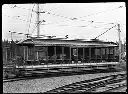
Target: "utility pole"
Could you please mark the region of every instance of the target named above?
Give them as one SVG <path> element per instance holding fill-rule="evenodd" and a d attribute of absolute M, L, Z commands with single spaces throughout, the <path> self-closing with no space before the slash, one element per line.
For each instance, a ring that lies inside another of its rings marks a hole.
<path fill-rule="evenodd" d="M 11 39 L 10 50 L 10 60 L 12 57 L 12 33 L 13 32 L 9 31 L 11 35 Z"/>
<path fill-rule="evenodd" d="M 13 42 L 12 33 L 17 33 L 15 32 L 9 31 L 11 34 L 11 40 L 10 53 L 10 58 L 13 58 L 13 51 L 11 50 L 13 50 L 12 46 L 13 48 Z"/>
<path fill-rule="evenodd" d="M 39 37 L 40 31 L 40 26 L 39 25 L 40 23 L 39 18 L 40 20 L 39 15 L 39 4 L 37 4 L 37 37 Z"/>
<path fill-rule="evenodd" d="M 118 32 L 119 42 L 119 62 L 121 62 L 121 45 L 120 32 L 121 32 L 120 29 L 120 24 L 117 24 L 118 28 Z"/>

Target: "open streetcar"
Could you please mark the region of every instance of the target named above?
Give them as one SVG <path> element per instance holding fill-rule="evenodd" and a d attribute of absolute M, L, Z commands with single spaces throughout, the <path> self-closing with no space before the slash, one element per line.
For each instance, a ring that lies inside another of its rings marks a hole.
<path fill-rule="evenodd" d="M 33 38 L 29 38 L 25 40 L 17 43 L 18 48 L 17 49 L 18 52 L 17 57 L 19 57 L 14 60 L 13 68 L 4 68 L 6 73 L 10 72 L 10 69 L 11 69 L 12 74 L 18 75 L 19 76 L 21 74 L 24 74 L 25 70 L 23 73 L 21 73 L 22 71 L 21 70 L 31 69 L 42 68 L 42 69 L 45 68 L 67 67 L 80 66 L 105 66 L 109 67 L 117 65 L 119 61 L 118 45 L 116 43 L 112 42 L 106 42 L 98 40 L 83 40 L 75 39 L 77 40 L 59 39 L 47 39 Z M 22 49 L 24 50 L 21 50 Z"/>
<path fill-rule="evenodd" d="M 118 53 L 118 46 L 116 43 L 110 42 L 105 42 L 97 40 L 92 40 L 88 41 L 84 40 L 76 40 L 58 39 L 28 39 L 21 42 L 17 43 L 17 45 L 22 46 L 24 50 L 24 52 L 19 52 L 20 56 L 22 56 L 25 61 L 27 65 L 52 65 L 67 64 L 71 64 L 69 65 L 76 64 L 80 64 L 85 63 L 83 64 L 92 63 L 104 63 L 105 65 L 105 61 L 107 63 L 117 62 L 119 61 L 119 57 L 117 51 Z"/>

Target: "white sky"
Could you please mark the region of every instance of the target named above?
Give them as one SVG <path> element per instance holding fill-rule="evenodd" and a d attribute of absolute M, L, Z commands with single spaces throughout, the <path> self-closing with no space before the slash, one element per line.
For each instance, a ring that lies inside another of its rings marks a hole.
<path fill-rule="evenodd" d="M 50 13 L 51 14 L 45 13 L 41 13 L 40 16 L 40 21 L 44 20 L 47 22 L 41 22 L 48 25 L 40 25 L 40 34 L 50 35 L 54 35 L 58 37 L 64 37 L 65 35 L 69 35 L 69 39 L 81 38 L 84 39 L 91 39 L 96 37 L 107 30 L 107 28 L 110 28 L 118 23 L 120 24 L 121 32 L 121 36 L 122 42 L 126 37 L 126 10 L 125 3 L 123 2 L 110 2 L 106 3 L 52 3 L 40 4 L 40 11 L 46 11 Z M 29 28 L 29 32 L 29 33 L 33 35 L 38 35 L 35 33 L 37 33 L 36 29 L 34 29 L 36 25 L 36 20 L 37 16 L 35 12 L 32 12 L 32 14 L 31 25 L 30 23 L 31 11 L 34 4 L 4 4 L 2 7 L 2 39 L 6 39 L 10 40 L 11 36 L 9 32 L 9 31 L 13 31 L 19 33 L 28 33 L 28 28 Z M 99 39 L 107 41 L 118 41 L 118 36 L 117 27 L 115 27 L 100 37 L 99 38 Z M 23 35 L 13 34 L 13 40 L 26 38 L 25 37 L 24 35 Z M 34 9 L 36 12 L 37 6 L 35 3 Z M 69 18 L 77 18 L 76 20 L 72 20 Z M 113 24 L 107 24 L 109 23 L 115 23 Z M 30 25 L 30 29 L 29 27 L 29 23 Z M 16 6 L 16 7 L 13 6 L 17 5 Z M 121 8 L 119 7 L 122 6 Z M 93 21 L 95 22 L 90 22 Z"/>

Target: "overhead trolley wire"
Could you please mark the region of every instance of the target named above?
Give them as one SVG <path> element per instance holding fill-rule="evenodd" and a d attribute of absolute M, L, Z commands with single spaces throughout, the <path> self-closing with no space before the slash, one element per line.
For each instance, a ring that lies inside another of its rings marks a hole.
<path fill-rule="evenodd" d="M 22 19 L 20 19 L 20 16 L 10 17 L 12 16 L 5 15 L 5 16 L 9 17 L 20 20 L 26 22 L 37 24 L 38 23 L 36 23 Z M 47 21 L 43 20 L 41 21 L 40 21 L 40 25 L 46 25 L 53 24 L 57 24 L 61 22 L 65 22 L 64 21 L 54 22 L 53 23 L 41 24 L 42 22 L 46 22 Z M 105 22 L 99 22 L 91 21 L 87 21 L 89 22 L 93 23 L 91 22 L 96 23 L 103 23 Z M 114 24 L 112 23 L 105 23 L 107 24 Z M 65 25 L 59 25 L 62 26 L 67 26 Z M 80 26 L 81 27 L 87 27 L 85 26 Z M 71 25 L 66 25 L 69 26 Z M 104 25 L 105 25 L 106 24 L 104 24 Z M 78 26 L 78 27 L 79 27 L 79 26 Z"/>
<path fill-rule="evenodd" d="M 87 16 L 92 16 L 102 13 L 107 12 L 118 9 L 118 8 L 122 8 L 124 6 L 119 6 L 119 7 L 111 9 L 105 10 L 100 12 L 94 13 L 84 16 L 79 17 L 77 18 L 89 17 Z"/>
<path fill-rule="evenodd" d="M 30 10 L 32 9 L 23 8 L 16 5 L 12 8 L 18 7 L 16 8 L 19 8 L 29 10 Z M 40 24 L 42 25 L 46 25 L 53 24 L 55 23 L 50 23 L 46 24 Z M 21 19 L 19 19 L 27 22 L 28 22 L 28 21 Z M 34 11 L 34 10 L 31 12 L 36 12 L 38 11 Z M 41 20 L 43 21 L 39 23 L 41 23 L 45 20 Z M 53 14 L 53 15 L 57 16 L 54 14 Z M 34 22 L 29 22 L 32 23 Z M 33 23 L 36 24 L 38 23 Z M 42 13 L 41 11 L 40 13 Z M 49 14 L 49 13 L 48 12 L 48 14 Z M 62 17 L 62 16 L 61 15 L 61 17 Z M 58 23 L 58 22 L 57 21 L 57 23 Z"/>
<path fill-rule="evenodd" d="M 106 11 L 103 11 L 92 14 L 86 16 L 78 17 L 69 17 L 58 14 L 49 12 L 50 11 L 44 11 L 39 13 L 44 13 L 51 14 L 55 16 L 56 16 L 68 19 L 73 21 L 74 20 L 85 21 L 87 20 L 82 20 L 78 19 L 81 18 L 91 16 L 96 15 L 100 13 L 102 13 L 107 11 L 109 10 L 104 10 Z M 119 6 L 120 7 L 112 9 L 110 10 L 114 10 L 119 8 L 122 8 L 124 6 Z M 18 8 L 26 9 L 18 6 L 14 6 Z M 35 12 L 38 12 L 36 11 L 32 10 Z M 27 9 L 28 10 L 29 10 L 31 9 Z"/>
<path fill-rule="evenodd" d="M 47 11 L 40 12 L 40 13 L 44 13 L 51 14 L 55 16 L 57 16 L 68 19 L 73 21 L 74 20 L 85 21 L 87 20 L 81 20 L 78 18 L 89 17 L 87 16 L 92 16 L 96 15 L 100 13 L 108 12 L 108 10 L 104 10 L 106 11 L 97 12 L 97 13 L 90 14 L 86 16 L 78 17 L 69 17 L 58 14 Z M 119 8 L 108 9 L 112 11 L 113 10 L 124 7 L 122 6 L 117 7 Z"/>
<path fill-rule="evenodd" d="M 26 22 L 30 23 L 29 22 L 31 21 L 29 21 L 19 18 L 21 16 L 11 16 L 4 14 L 6 16 L 12 18 L 19 20 Z M 37 23 L 32 22 L 30 22 L 35 24 Z"/>
<path fill-rule="evenodd" d="M 59 7 L 55 7 L 51 6 L 53 7 L 49 10 L 47 11 L 50 11 L 54 9 L 57 9 Z M 44 9 L 39 9 L 42 10 Z M 45 5 L 46 5 L 46 4 L 45 3 Z M 60 5 L 59 4 L 59 6 L 60 6 Z"/>
<path fill-rule="evenodd" d="M 39 12 L 41 13 L 52 14 L 50 15 L 56 16 L 70 20 L 73 18 L 69 18 L 69 17 L 58 14 L 47 11 L 42 11 L 44 12 Z"/>
<path fill-rule="evenodd" d="M 32 10 L 27 8 L 16 6 L 18 5 L 15 5 L 11 8 L 18 8 L 31 11 Z M 33 10 L 33 12 L 38 12 L 34 10 Z M 34 5 L 35 5 L 35 4 L 34 3 Z"/>
<path fill-rule="evenodd" d="M 82 16 L 82 17 L 77 17 L 76 19 L 74 16 L 73 18 L 65 16 L 59 14 L 56 14 L 56 13 L 52 13 L 48 11 L 44 11 L 39 13 L 47 13 L 47 14 L 50 14 L 55 16 L 57 16 L 64 18 L 74 21 L 74 20 L 79 20 L 79 21 L 86 21 L 86 20 L 81 20 L 77 18 L 87 17 L 86 16 Z M 99 12 L 94 14 L 87 15 L 87 16 L 92 16 L 97 14 L 102 13 L 106 11 Z M 40 21 L 40 23 L 41 25 L 55 24 L 55 23 L 41 24 L 42 22 L 44 22 L 44 20 Z M 22 8 L 17 6 L 13 6 L 18 8 Z M 78 27 L 86 27 L 86 26 L 78 26 Z M 122 8 L 122 6 L 119 7 L 118 8 Z M 100 22 L 95 22 L 95 23 L 100 23 Z M 114 10 L 115 8 L 110 10 Z M 34 12 L 38 12 L 33 10 Z M 23 9 L 26 9 L 26 8 L 23 8 Z M 27 9 L 27 10 L 30 10 L 30 9 Z M 38 26 L 36 26 L 34 29 Z M 105 23 L 103 22 L 103 23 Z M 117 8 L 116 8 L 117 9 Z M 20 19 L 21 20 L 21 19 Z M 30 22 L 31 23 L 31 22 Z M 58 23 L 58 22 L 57 22 Z M 102 22 L 101 23 L 102 23 Z M 68 26 L 68 25 L 67 25 Z M 71 26 L 71 25 L 70 25 Z M 34 31 L 34 30 L 33 30 Z"/>
<path fill-rule="evenodd" d="M 89 21 L 87 22 L 91 22 L 89 24 L 85 25 L 81 25 L 75 26 L 77 25 L 72 26 L 74 25 L 64 24 L 65 25 L 61 24 L 63 25 L 57 25 L 60 26 L 65 26 L 78 27 L 86 27 L 92 24 L 93 23 L 106 23 L 101 25 L 106 25 L 111 24 L 111 25 L 115 23 L 109 23 L 101 22 Z M 43 25 L 56 24 L 61 22 L 55 22 L 57 23 L 52 22 L 54 23 L 41 24 L 39 25 Z M 95 28 L 100 28 L 100 26 L 95 27 L 97 26 L 92 26 Z M 60 21 L 63 22 L 65 21 Z"/>
<path fill-rule="evenodd" d="M 86 25 L 81 25 L 77 26 L 73 25 L 75 26 L 71 25 L 58 25 L 61 26 L 66 26 L 77 27 L 86 27 L 93 23 L 95 21 L 90 21 L 90 23 Z"/>
<path fill-rule="evenodd" d="M 74 20 L 78 20 L 80 19 L 76 18 L 74 18 L 63 16 L 55 13 L 47 12 L 49 11 L 44 11 L 39 13 L 45 13 L 50 14 L 56 16 L 57 16 L 68 19 L 73 21 Z M 49 23 L 47 24 L 40 24 L 42 25 L 55 24 L 53 23 Z M 14 6 L 15 7 L 21 8 L 22 7 Z M 79 21 L 84 21 L 86 20 L 81 20 Z M 25 9 L 27 8 L 22 8 Z M 31 9 L 26 9 L 29 10 Z M 35 12 L 34 9 L 33 11 Z M 101 13 L 101 12 L 100 11 L 100 13 Z M 58 23 L 58 22 L 57 21 L 57 23 Z M 35 24 L 36 24 L 36 23 L 35 22 Z"/>
<path fill-rule="evenodd" d="M 73 16 L 73 18 L 65 16 L 58 14 L 47 11 L 44 11 L 39 13 L 45 13 L 50 14 L 54 16 L 56 16 L 70 20 L 74 20 L 78 18 L 74 18 Z"/>
<path fill-rule="evenodd" d="M 73 20 L 73 18 L 66 17 L 67 16 L 62 16 L 54 13 L 54 14 L 50 12 L 47 11 L 47 14 L 51 14 L 55 16 L 60 16 L 58 17 L 66 18 L 70 20 Z M 101 23 L 110 24 L 114 24 L 112 23 L 100 22 L 93 22 L 96 23 Z M 78 18 L 74 18 L 75 19 L 81 21 L 86 21 L 84 20 L 79 20 Z M 42 13 L 46 13 L 46 11 L 42 11 L 44 12 L 40 12 Z M 67 25 L 62 25 L 65 26 Z M 88 22 L 90 22 L 89 20 Z M 52 24 L 54 24 L 53 22 Z M 92 22 L 92 21 L 91 20 L 91 22 Z M 49 22 L 49 24 L 50 24 L 50 23 Z"/>

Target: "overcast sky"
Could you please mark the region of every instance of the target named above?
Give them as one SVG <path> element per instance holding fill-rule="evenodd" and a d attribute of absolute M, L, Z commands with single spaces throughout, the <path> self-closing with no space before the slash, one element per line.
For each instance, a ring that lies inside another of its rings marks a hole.
<path fill-rule="evenodd" d="M 44 12 L 46 13 L 40 13 L 40 17 L 40 21 L 45 20 L 45 22 L 42 22 L 40 26 L 40 34 L 43 35 L 54 35 L 58 37 L 64 37 L 65 35 L 69 35 L 69 39 L 91 39 L 96 37 L 107 30 L 115 25 L 120 24 L 121 33 L 121 37 L 122 41 L 126 38 L 126 10 L 125 3 L 123 2 L 108 2 L 106 3 L 53 3 L 39 4 L 40 10 L 40 12 L 46 11 Z M 11 38 L 9 31 L 20 33 L 25 33 L 23 34 L 29 33 L 33 35 L 31 36 L 37 35 L 36 26 L 37 19 L 37 15 L 35 11 L 37 10 L 37 4 L 4 4 L 2 7 L 2 39 L 6 39 L 10 40 Z M 107 41 L 118 41 L 118 37 L 117 26 L 116 26 L 100 37 L 97 39 L 99 39 Z M 16 33 L 12 35 L 13 39 L 13 40 L 26 38 L 25 37 L 24 35 L 20 35 Z M 33 7 L 33 12 L 32 10 Z M 30 22 L 31 19 L 31 24 Z"/>

